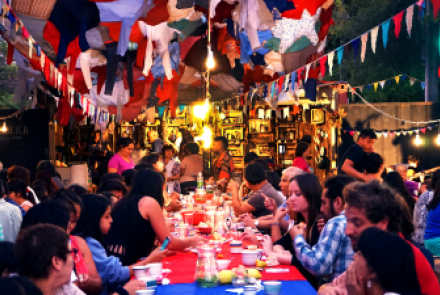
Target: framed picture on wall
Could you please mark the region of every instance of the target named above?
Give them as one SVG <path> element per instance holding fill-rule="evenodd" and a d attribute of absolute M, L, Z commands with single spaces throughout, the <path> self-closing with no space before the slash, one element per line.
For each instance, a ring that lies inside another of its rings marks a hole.
<path fill-rule="evenodd" d="M 311 112 L 311 123 L 314 124 L 320 124 L 324 123 L 325 117 L 325 113 L 324 109 L 312 109 Z"/>

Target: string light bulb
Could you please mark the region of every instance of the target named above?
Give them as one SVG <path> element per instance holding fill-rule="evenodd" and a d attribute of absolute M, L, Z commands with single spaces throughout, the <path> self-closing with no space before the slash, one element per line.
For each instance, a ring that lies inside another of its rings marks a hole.
<path fill-rule="evenodd" d="M 211 129 L 207 126 L 205 125 L 203 128 L 203 134 L 195 138 L 196 141 L 203 141 L 203 147 L 206 149 L 210 148 L 212 141 L 212 133 Z"/>
<path fill-rule="evenodd" d="M 4 121 L 2 128 L 0 130 L 1 132 L 5 133 L 9 130 L 8 129 L 6 125 L 6 121 Z"/>
<path fill-rule="evenodd" d="M 414 139 L 414 143 L 416 146 L 420 146 L 422 143 L 422 141 L 419 134 L 417 134 L 415 140 Z"/>
<path fill-rule="evenodd" d="M 209 69 L 213 69 L 215 66 L 215 62 L 213 53 L 210 46 L 208 46 L 208 53 L 206 63 L 206 67 Z"/>
<path fill-rule="evenodd" d="M 194 116 L 200 119 L 205 119 L 206 116 L 209 111 L 210 107 L 209 99 L 205 99 L 205 101 L 203 105 L 195 105 L 193 111 Z"/>

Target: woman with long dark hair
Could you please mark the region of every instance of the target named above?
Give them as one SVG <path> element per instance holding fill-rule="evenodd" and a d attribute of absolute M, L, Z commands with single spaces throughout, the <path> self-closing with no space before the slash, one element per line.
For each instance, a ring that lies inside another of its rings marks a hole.
<path fill-rule="evenodd" d="M 393 189 L 402 196 L 405 200 L 410 210 L 411 214 L 411 219 L 412 217 L 412 213 L 414 210 L 415 205 L 416 201 L 412 196 L 411 194 L 405 185 L 405 184 L 401 176 L 398 172 L 390 172 L 385 176 L 384 181 L 389 187 Z"/>
<path fill-rule="evenodd" d="M 134 168 L 134 163 L 130 156 L 134 148 L 134 143 L 132 139 L 128 138 L 120 138 L 118 141 L 118 146 L 119 150 L 110 160 L 108 164 L 108 173 L 115 173 L 122 174 L 125 170 Z"/>
<path fill-rule="evenodd" d="M 295 150 L 295 158 L 292 164 L 293 167 L 297 167 L 301 169 L 305 172 L 309 173 L 311 172 L 307 162 L 310 152 L 310 145 L 305 142 L 299 142 Z"/>
<path fill-rule="evenodd" d="M 27 185 L 23 180 L 19 179 L 14 179 L 8 182 L 9 198 L 13 200 L 15 202 L 27 212 L 30 208 L 37 204 L 37 202 L 34 196 L 30 191 L 27 186 Z"/>
<path fill-rule="evenodd" d="M 371 227 L 363 231 L 357 244 L 359 250 L 353 257 L 354 261 L 350 265 L 346 273 L 346 282 L 354 281 L 354 284 L 347 283 L 347 288 L 348 294 L 357 294 L 355 289 L 350 286 L 354 285 L 363 284 L 362 288 L 367 291 L 369 295 L 378 295 L 391 294 L 410 295 L 420 295 L 421 291 L 417 275 L 413 251 L 410 245 L 402 238 L 394 234 L 385 232 L 375 227 Z"/>
<path fill-rule="evenodd" d="M 318 179 L 315 175 L 308 173 L 295 176 L 290 183 L 290 198 L 285 202 L 289 210 L 281 209 L 277 210 L 274 219 L 276 221 L 282 219 L 287 214 L 288 210 L 292 211 L 297 213 L 297 218 L 296 223 L 302 222 L 305 223 L 306 233 L 304 237 L 309 245 L 313 247 L 318 241 L 320 233 L 317 226 L 317 222 L 320 212 L 322 189 Z M 297 260 L 295 251 L 292 245 L 292 237 L 288 231 L 281 239 L 276 241 L 271 248 L 271 239 L 265 239 L 264 246 L 266 256 L 272 256 L 277 257 L 279 263 L 292 265 L 296 266 L 310 283 L 317 288 L 318 279 L 306 270 L 304 268 L 301 263 Z"/>
<path fill-rule="evenodd" d="M 436 256 L 440 256 L 440 205 L 439 207 L 440 201 L 440 178 L 438 180 L 435 187 L 433 199 L 429 203 L 427 207 L 428 211 L 428 215 L 424 237 L 424 242 L 425 246 L 432 254 Z"/>
<path fill-rule="evenodd" d="M 119 257 L 124 265 L 129 265 L 150 254 L 153 249 L 154 242 L 157 237 L 162 243 L 170 234 L 163 215 L 164 202 L 163 191 L 163 179 L 159 173 L 151 169 L 142 169 L 135 175 L 129 194 L 116 203 L 112 211 L 113 224 L 107 237 L 108 246 L 107 250 L 117 257 Z M 204 238 L 196 237 L 180 238 L 172 237 L 168 249 L 182 250 L 186 248 L 194 246 Z"/>

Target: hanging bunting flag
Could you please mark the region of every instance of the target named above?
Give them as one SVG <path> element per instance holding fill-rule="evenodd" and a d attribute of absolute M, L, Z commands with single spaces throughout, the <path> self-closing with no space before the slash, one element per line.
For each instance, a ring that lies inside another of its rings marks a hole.
<path fill-rule="evenodd" d="M 383 133 L 384 138 L 387 138 L 388 134 L 388 132 L 386 131 L 381 132 Z"/>
<path fill-rule="evenodd" d="M 392 84 L 391 80 L 387 80 L 386 83 L 390 85 Z"/>
<path fill-rule="evenodd" d="M 417 2 L 417 5 L 419 5 L 419 17 L 422 24 L 423 24 L 424 17 L 425 11 L 425 5 L 424 0 L 421 0 Z"/>
<path fill-rule="evenodd" d="M 366 45 L 368 40 L 368 36 L 369 32 L 364 33 L 361 37 L 362 44 L 361 51 L 361 62 L 363 63 L 365 59 L 366 49 Z"/>
<path fill-rule="evenodd" d="M 386 81 L 383 81 L 379 82 L 380 85 L 382 89 L 383 89 Z"/>
<path fill-rule="evenodd" d="M 307 82 L 310 69 L 311 65 L 310 63 L 306 65 L 306 72 L 304 82 L 305 83 Z"/>
<path fill-rule="evenodd" d="M 405 11 L 401 11 L 401 12 L 394 16 L 393 19 L 393 20 L 395 24 L 395 30 L 394 30 L 396 38 L 399 38 L 399 36 L 401 28 L 401 23 L 403 18 L 404 12 Z"/>
<path fill-rule="evenodd" d="M 437 19 L 438 12 L 440 8 L 440 0 L 431 0 L 433 7 L 433 11 L 434 19 Z"/>
<path fill-rule="evenodd" d="M 361 93 L 363 90 L 364 86 L 359 86 L 358 88 L 360 91 Z"/>
<path fill-rule="evenodd" d="M 399 84 L 400 78 L 400 76 L 396 76 L 395 78 L 396 84 Z"/>
<path fill-rule="evenodd" d="M 282 92 L 283 91 L 284 81 L 286 77 L 284 76 L 283 76 L 279 79 L 278 80 L 277 94 Z"/>
<path fill-rule="evenodd" d="M 351 43 L 353 47 L 354 55 L 354 60 L 356 60 L 358 50 L 360 41 L 360 40 L 359 36 L 358 38 L 354 39 Z"/>
<path fill-rule="evenodd" d="M 408 133 L 411 137 L 412 136 L 414 131 L 413 130 L 409 130 Z"/>
<path fill-rule="evenodd" d="M 420 130 L 424 135 L 425 133 L 427 128 L 425 127 L 423 128 L 421 128 Z"/>
<path fill-rule="evenodd" d="M 389 132 L 389 134 L 391 138 L 394 137 L 395 133 L 393 132 Z"/>
<path fill-rule="evenodd" d="M 405 137 L 407 135 L 408 131 L 402 131 L 402 133 Z"/>
<path fill-rule="evenodd" d="M 380 138 L 382 137 L 382 133 L 380 132 L 375 132 L 377 137 Z"/>
<path fill-rule="evenodd" d="M 374 91 L 376 92 L 378 87 L 378 83 L 376 83 L 378 82 L 374 83 Z"/>
<path fill-rule="evenodd" d="M 344 47 L 338 47 L 340 48 L 336 49 L 337 53 L 338 62 L 339 66 L 341 63 L 344 51 Z"/>
<path fill-rule="evenodd" d="M 384 48 L 386 48 L 388 39 L 388 33 L 390 25 L 391 19 L 390 19 L 382 23 L 382 30 L 383 42 Z"/>
<path fill-rule="evenodd" d="M 405 75 L 401 75 L 402 79 L 403 82 L 407 76 Z"/>
<path fill-rule="evenodd" d="M 328 54 L 328 58 L 329 72 L 331 76 L 332 74 L 333 62 L 334 58 L 334 54 L 335 52 L 333 51 Z"/>
<path fill-rule="evenodd" d="M 368 84 L 367 87 L 367 91 L 370 91 L 371 85 L 372 84 Z"/>
<path fill-rule="evenodd" d="M 299 70 L 298 68 L 298 86 L 299 88 L 299 83 L 302 78 L 302 73 L 304 68 L 300 68 Z"/>
<path fill-rule="evenodd" d="M 156 108 L 158 109 L 159 118 L 162 118 L 163 115 L 166 107 L 164 106 Z"/>
<path fill-rule="evenodd" d="M 412 86 L 413 86 L 415 82 L 415 79 L 410 77 L 409 79 L 411 87 Z"/>
<path fill-rule="evenodd" d="M 326 66 L 325 65 L 327 61 L 328 57 L 329 56 L 324 56 L 319 59 L 320 65 L 320 73 L 322 77 L 323 78 L 324 78 L 326 70 Z"/>
<path fill-rule="evenodd" d="M 406 14 L 406 20 L 407 30 L 409 37 L 411 37 L 412 23 L 414 7 L 414 5 L 413 5 L 408 8 L 407 7 Z"/>
<path fill-rule="evenodd" d="M 376 53 L 376 43 L 379 30 L 379 26 L 377 26 L 370 31 L 371 35 L 371 46 L 373 53 Z"/>
<path fill-rule="evenodd" d="M 296 71 L 295 73 L 294 71 L 291 75 L 290 91 L 293 95 L 293 93 L 295 89 L 295 82 L 297 75 Z"/>
<path fill-rule="evenodd" d="M 428 126 L 428 129 L 431 130 L 432 130 L 434 126 Z"/>
<path fill-rule="evenodd" d="M 349 131 L 350 136 L 354 137 L 352 136 L 354 136 L 354 131 Z"/>
<path fill-rule="evenodd" d="M 425 90 L 425 82 L 420 82 L 421 84 L 422 89 Z"/>
<path fill-rule="evenodd" d="M 397 134 L 395 135 L 400 136 L 401 132 L 399 131 L 395 133 Z"/>

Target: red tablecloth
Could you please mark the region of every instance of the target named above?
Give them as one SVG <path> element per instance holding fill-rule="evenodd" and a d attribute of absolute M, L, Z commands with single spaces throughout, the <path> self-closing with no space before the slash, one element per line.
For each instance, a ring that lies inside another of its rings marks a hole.
<path fill-rule="evenodd" d="M 191 253 L 181 253 L 168 257 L 163 260 L 163 269 L 171 269 L 171 273 L 165 276 L 170 280 L 170 284 L 187 283 L 193 283 L 195 275 L 197 259 L 197 254 L 189 252 Z M 262 271 L 262 280 L 294 281 L 295 280 L 305 280 L 301 273 L 293 266 L 280 265 L 275 268 L 289 269 L 289 273 L 267 273 L 266 271 Z M 228 243 L 223 245 L 222 253 L 223 257 L 218 259 L 233 259 L 227 268 L 230 269 L 237 267 L 242 264 L 241 254 L 230 254 L 230 245 Z"/>

